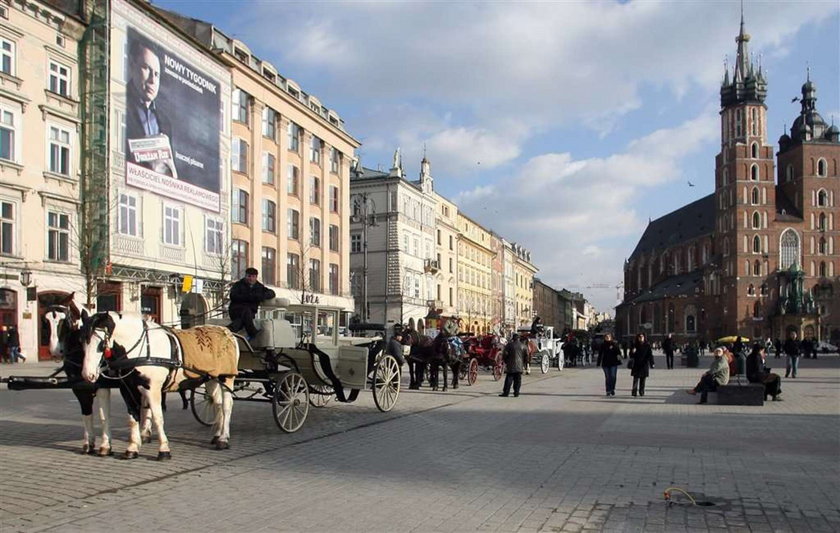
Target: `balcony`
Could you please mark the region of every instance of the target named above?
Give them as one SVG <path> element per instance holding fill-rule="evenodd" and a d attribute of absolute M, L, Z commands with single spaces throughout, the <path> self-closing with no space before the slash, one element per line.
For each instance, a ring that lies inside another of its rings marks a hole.
<path fill-rule="evenodd" d="M 430 259 L 426 259 L 424 265 L 424 270 L 426 273 L 437 274 L 440 269 L 439 264 L 437 260 Z"/>

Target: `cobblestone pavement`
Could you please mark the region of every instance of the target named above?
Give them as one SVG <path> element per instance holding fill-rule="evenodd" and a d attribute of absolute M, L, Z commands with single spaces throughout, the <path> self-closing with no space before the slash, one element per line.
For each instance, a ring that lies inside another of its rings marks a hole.
<path fill-rule="evenodd" d="M 598 368 L 572 368 L 524 378 L 522 397 L 498 398 L 500 385 L 484 372 L 476 386 L 443 393 L 404 391 L 392 413 L 378 413 L 368 392 L 354 404 L 336 404 L 314 411 L 298 434 L 283 434 L 274 424 L 269 405 L 236 402 L 231 432 L 233 449 L 217 452 L 208 446 L 209 435 L 171 395 L 166 422 L 173 449 L 173 461 L 155 462 L 157 444 L 145 445 L 138 461 L 80 456 L 81 432 L 77 405 L 70 391 L 0 391 L 0 531 L 17 531 L 368 531 L 399 532 L 420 531 L 840 531 L 840 357 L 802 360 L 799 379 L 783 381 L 784 400 L 755 407 L 700 405 L 684 391 L 695 383 L 703 369 L 664 370 L 664 360 L 653 371 L 645 398 L 631 398 L 628 370 L 619 370 L 617 397 L 603 397 L 603 375 Z M 123 452 L 127 434 L 122 400 L 114 393 L 113 419 L 116 454 Z M 672 507 L 663 502 L 663 492 L 675 485 L 712 506 L 692 506 L 676 491 Z M 43 366 L 0 367 L 0 374 L 44 373 Z"/>

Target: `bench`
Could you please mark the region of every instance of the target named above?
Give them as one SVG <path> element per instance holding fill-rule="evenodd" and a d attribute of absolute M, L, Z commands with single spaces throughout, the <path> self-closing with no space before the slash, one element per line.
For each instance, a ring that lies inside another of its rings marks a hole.
<path fill-rule="evenodd" d="M 717 387 L 717 405 L 734 405 L 763 406 L 765 395 L 765 388 L 763 384 L 743 382 L 744 383 L 730 382 L 729 384 Z"/>

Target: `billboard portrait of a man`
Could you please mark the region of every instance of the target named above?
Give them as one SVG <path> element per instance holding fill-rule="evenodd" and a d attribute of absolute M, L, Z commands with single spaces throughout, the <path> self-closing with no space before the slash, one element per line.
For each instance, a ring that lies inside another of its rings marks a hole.
<path fill-rule="evenodd" d="M 202 63 L 192 50 L 173 41 L 161 43 L 129 26 L 126 34 L 125 139 L 126 184 L 218 212 L 220 208 L 221 171 L 220 166 L 221 113 L 221 83 L 216 79 L 208 75 L 199 67 Z"/>

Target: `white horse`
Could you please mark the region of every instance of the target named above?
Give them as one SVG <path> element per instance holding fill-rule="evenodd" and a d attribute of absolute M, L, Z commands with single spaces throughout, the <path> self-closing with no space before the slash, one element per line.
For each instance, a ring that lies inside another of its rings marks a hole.
<path fill-rule="evenodd" d="M 83 326 L 84 357 L 81 374 L 91 384 L 98 379 L 103 362 L 119 375 L 123 383 L 121 390 L 129 412 L 130 437 L 125 459 L 138 458 L 141 441 L 140 430 L 140 406 L 146 404 L 150 407 L 152 421 L 159 438 L 158 459 L 171 459 L 171 451 L 165 431 L 161 404 L 164 392 L 178 391 L 178 385 L 188 378 L 185 369 L 207 379 L 205 387 L 215 407 L 214 436 L 211 442 L 218 449 L 229 449 L 230 420 L 233 401 L 231 390 L 238 365 L 239 349 L 235 339 L 225 327 L 205 326 L 182 332 L 197 332 L 203 343 L 198 346 L 221 350 L 225 371 L 218 373 L 191 362 L 207 354 L 197 353 L 194 345 L 184 349 L 181 340 L 162 327 L 152 321 L 144 321 L 139 315 L 104 312 L 92 316 Z"/>

